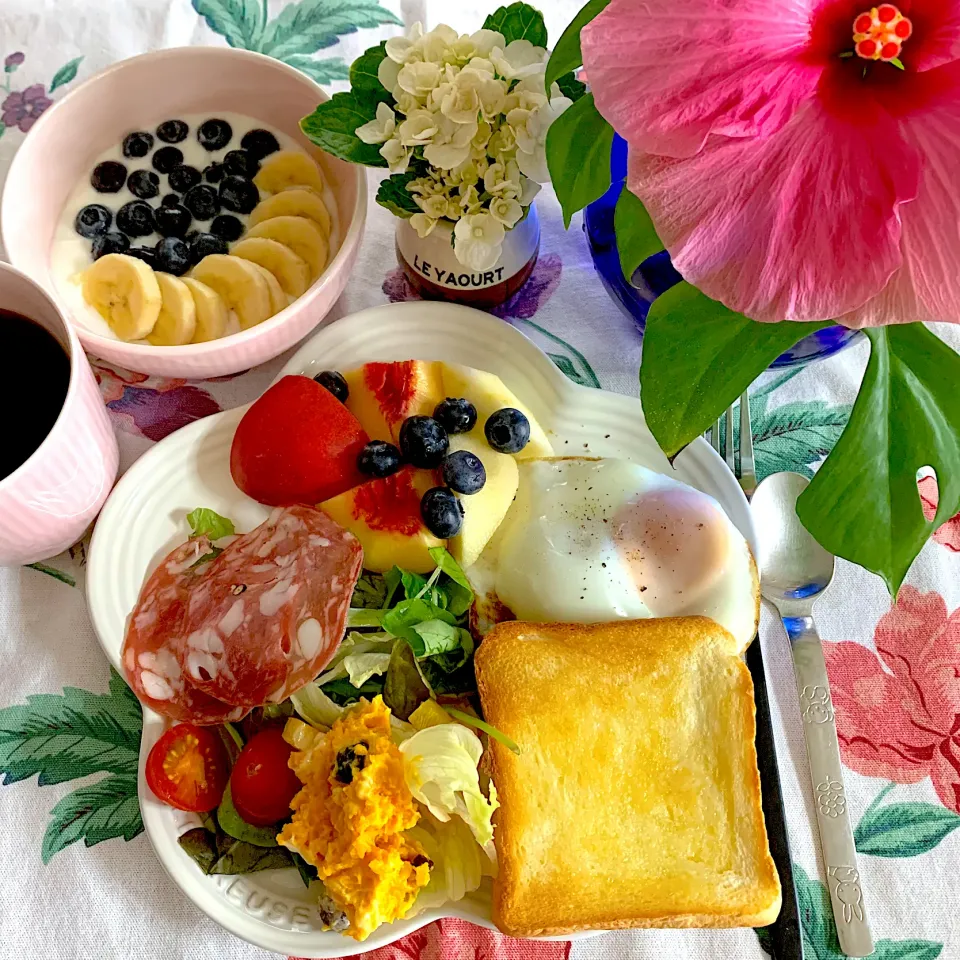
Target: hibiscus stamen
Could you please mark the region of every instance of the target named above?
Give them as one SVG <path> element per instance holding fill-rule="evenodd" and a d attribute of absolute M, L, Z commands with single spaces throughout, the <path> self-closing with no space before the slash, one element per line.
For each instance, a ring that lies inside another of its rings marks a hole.
<path fill-rule="evenodd" d="M 853 24 L 854 49 L 857 56 L 869 60 L 880 60 L 885 62 L 898 61 L 904 41 L 912 34 L 912 22 L 902 15 L 898 8 L 892 4 L 884 3 L 856 17 Z"/>

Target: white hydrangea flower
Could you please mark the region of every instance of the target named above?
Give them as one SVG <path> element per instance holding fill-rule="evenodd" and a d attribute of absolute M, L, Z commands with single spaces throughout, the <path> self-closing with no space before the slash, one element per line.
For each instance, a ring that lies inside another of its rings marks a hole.
<path fill-rule="evenodd" d="M 405 35 L 388 39 L 385 45 L 385 51 L 388 58 L 398 64 L 405 64 L 409 58 L 415 55 L 423 35 L 422 24 L 418 21 L 411 26 Z"/>
<path fill-rule="evenodd" d="M 476 162 L 472 159 L 470 159 L 450 169 L 449 177 L 451 182 L 457 184 L 475 184 L 480 180 L 480 175 L 477 169 Z"/>
<path fill-rule="evenodd" d="M 422 107 L 421 101 L 413 95 L 401 90 L 398 85 L 394 92 L 394 98 L 397 102 L 395 108 L 396 112 L 406 115 Z"/>
<path fill-rule="evenodd" d="M 484 190 L 494 196 L 498 196 L 507 193 L 512 193 L 516 195 L 520 194 L 519 170 L 515 161 L 508 161 L 513 166 L 513 170 L 508 170 L 508 165 L 498 161 L 490 164 L 483 177 Z M 515 175 L 511 181 L 511 174 Z"/>
<path fill-rule="evenodd" d="M 477 213 L 462 217 L 457 223 L 454 230 L 454 252 L 460 263 L 472 270 L 485 271 L 494 266 L 499 258 L 505 233 L 503 224 L 488 213 Z"/>
<path fill-rule="evenodd" d="M 383 144 L 379 151 L 380 155 L 387 161 L 390 173 L 403 173 L 407 170 L 412 152 L 412 148 L 404 147 L 396 137 L 392 137 Z"/>
<path fill-rule="evenodd" d="M 447 201 L 447 207 L 445 217 L 450 220 L 458 220 L 463 212 L 459 204 L 459 200 L 454 198 L 449 198 Z"/>
<path fill-rule="evenodd" d="M 417 109 L 409 113 L 404 121 L 400 123 L 397 132 L 401 143 L 405 146 L 413 147 L 426 145 L 431 142 L 438 132 L 437 115 L 425 109 Z"/>
<path fill-rule="evenodd" d="M 459 124 L 476 123 L 480 110 L 481 104 L 478 88 L 479 84 L 478 75 L 464 71 L 459 74 L 454 82 L 445 84 L 433 92 L 432 96 L 435 102 L 442 89 L 439 101 L 439 107 L 444 116 Z"/>
<path fill-rule="evenodd" d="M 466 64 L 463 69 L 477 73 L 486 74 L 491 77 L 495 77 L 496 68 L 490 59 L 486 57 L 472 57 Z"/>
<path fill-rule="evenodd" d="M 521 192 L 518 199 L 521 205 L 525 207 L 530 205 L 541 189 L 541 184 L 527 177 L 521 176 L 520 180 L 521 186 Z"/>
<path fill-rule="evenodd" d="M 459 205 L 462 215 L 471 215 L 480 212 L 482 208 L 482 204 L 478 190 L 475 185 L 462 185 L 460 189 Z"/>
<path fill-rule="evenodd" d="M 521 205 L 516 199 L 501 197 L 494 197 L 489 203 L 489 213 L 507 229 L 511 229 L 523 215 L 523 209 Z"/>
<path fill-rule="evenodd" d="M 392 92 L 398 89 L 397 81 L 401 65 L 389 57 L 386 57 L 379 62 L 377 73 L 378 79 L 381 85 L 388 91 Z"/>
<path fill-rule="evenodd" d="M 501 76 L 508 80 L 520 80 L 544 73 L 547 56 L 546 48 L 535 46 L 528 40 L 521 39 L 512 41 L 504 48 L 496 47 L 491 51 L 489 58 L 493 63 Z"/>
<path fill-rule="evenodd" d="M 487 155 L 487 148 L 491 135 L 491 125 L 486 121 L 480 121 L 477 126 L 477 130 L 471 141 L 471 147 L 477 155 L 474 159 L 479 159 Z"/>
<path fill-rule="evenodd" d="M 373 144 L 384 143 L 392 136 L 396 127 L 396 118 L 393 110 L 384 101 L 377 104 L 375 119 L 363 124 L 355 130 L 357 137 L 366 144 Z"/>
<path fill-rule="evenodd" d="M 505 39 L 502 34 L 497 31 L 486 29 L 481 29 L 472 34 L 470 38 L 474 48 L 474 56 L 478 57 L 489 58 L 490 54 L 494 48 L 504 49 L 506 45 Z"/>
<path fill-rule="evenodd" d="M 435 62 L 415 61 L 402 66 L 397 77 L 397 84 L 401 90 L 413 95 L 421 100 L 426 99 L 434 88 L 439 84 L 441 76 L 441 66 Z"/>
<path fill-rule="evenodd" d="M 425 238 L 433 231 L 437 224 L 438 220 L 431 218 L 423 213 L 418 213 L 413 215 L 409 219 L 410 225 L 415 229 L 420 238 Z"/>
<path fill-rule="evenodd" d="M 436 115 L 438 120 L 438 131 L 433 140 L 424 150 L 424 157 L 428 163 L 435 167 L 446 170 L 464 163 L 470 156 L 471 142 L 477 131 L 478 123 L 456 123 L 442 115 Z"/>
<path fill-rule="evenodd" d="M 507 120 L 514 132 L 517 143 L 516 159 L 521 172 L 537 182 L 544 183 L 549 181 L 549 171 L 546 164 L 545 143 L 549 127 L 573 102 L 567 98 L 559 97 L 531 111 L 515 110 L 508 113 Z"/>
<path fill-rule="evenodd" d="M 443 194 L 439 194 L 419 199 L 417 202 L 425 214 L 429 217 L 435 220 L 444 217 L 446 212 L 448 200 Z"/>
<path fill-rule="evenodd" d="M 447 25 L 441 24 L 423 36 L 419 44 L 418 51 L 425 62 L 443 63 L 457 59 L 451 49 L 460 37 L 455 30 Z"/>

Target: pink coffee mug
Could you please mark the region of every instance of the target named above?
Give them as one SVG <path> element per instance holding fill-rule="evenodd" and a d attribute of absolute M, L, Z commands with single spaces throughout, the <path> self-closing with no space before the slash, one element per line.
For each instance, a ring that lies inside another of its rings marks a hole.
<path fill-rule="evenodd" d="M 116 477 L 119 457 L 116 439 L 97 384 L 78 337 L 42 288 L 16 269 L 0 261 L 0 309 L 20 314 L 42 325 L 64 347 L 70 362 L 70 379 L 63 407 L 52 429 L 35 452 L 22 465 L 0 482 L 0 566 L 29 563 L 56 555 L 80 539 L 101 508 Z M 12 371 L 23 379 L 25 386 L 32 378 L 34 389 L 43 385 L 44 370 Z"/>

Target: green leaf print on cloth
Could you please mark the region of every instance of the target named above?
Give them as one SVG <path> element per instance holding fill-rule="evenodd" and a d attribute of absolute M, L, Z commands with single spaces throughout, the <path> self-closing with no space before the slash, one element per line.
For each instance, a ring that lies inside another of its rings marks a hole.
<path fill-rule="evenodd" d="M 65 687 L 62 694 L 37 694 L 28 696 L 26 703 L 0 709 L 0 771 L 7 786 L 37 775 L 38 786 L 50 786 L 105 772 L 109 776 L 84 784 L 62 798 L 52 810 L 41 851 L 45 863 L 65 847 L 81 839 L 88 847 L 114 837 L 133 838 L 143 830 L 137 795 L 137 768 L 143 716 L 137 699 L 118 674 L 111 670 L 108 694 L 98 694 L 75 687 Z"/>
<path fill-rule="evenodd" d="M 845 955 L 840 950 L 828 889 L 821 883 L 809 877 L 798 863 L 793 863 L 794 879 L 796 884 L 805 955 L 808 960 L 844 960 Z M 943 951 L 943 943 L 915 939 L 899 940 L 882 939 L 876 942 L 872 960 L 935 960 Z M 767 953 L 771 953 L 769 935 L 765 929 L 759 929 L 757 933 L 761 945 Z"/>
<path fill-rule="evenodd" d="M 863 854 L 893 858 L 911 857 L 928 852 L 960 826 L 960 816 L 940 805 L 923 802 L 900 802 L 881 806 L 882 801 L 895 786 L 892 782 L 880 792 L 865 812 L 853 833 L 857 851 Z"/>
<path fill-rule="evenodd" d="M 359 28 L 371 28 L 386 24 L 401 25 L 402 21 L 375 0 L 299 0 L 284 7 L 274 19 L 268 19 L 267 0 L 192 0 L 193 7 L 213 31 L 223 36 L 230 46 L 266 54 L 300 70 L 319 83 L 349 79 L 349 66 L 339 57 L 315 59 L 312 54 L 335 45 L 342 36 L 356 32 Z"/>

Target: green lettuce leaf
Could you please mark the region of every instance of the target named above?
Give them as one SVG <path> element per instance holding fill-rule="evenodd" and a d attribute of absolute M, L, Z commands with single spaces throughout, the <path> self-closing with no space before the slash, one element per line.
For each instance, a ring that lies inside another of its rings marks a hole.
<path fill-rule="evenodd" d="M 422 598 L 401 601 L 386 614 L 382 622 L 383 629 L 395 637 L 401 638 L 407 641 L 417 656 L 425 656 L 424 641 L 413 627 L 426 621 L 439 620 L 451 625 L 456 625 L 456 618 L 453 614 Z"/>
<path fill-rule="evenodd" d="M 205 535 L 211 540 L 216 540 L 226 536 L 232 536 L 236 532 L 233 522 L 229 519 L 221 516 L 211 509 L 199 507 L 189 513 L 186 518 L 191 530 L 191 536 L 198 536 Z"/>

